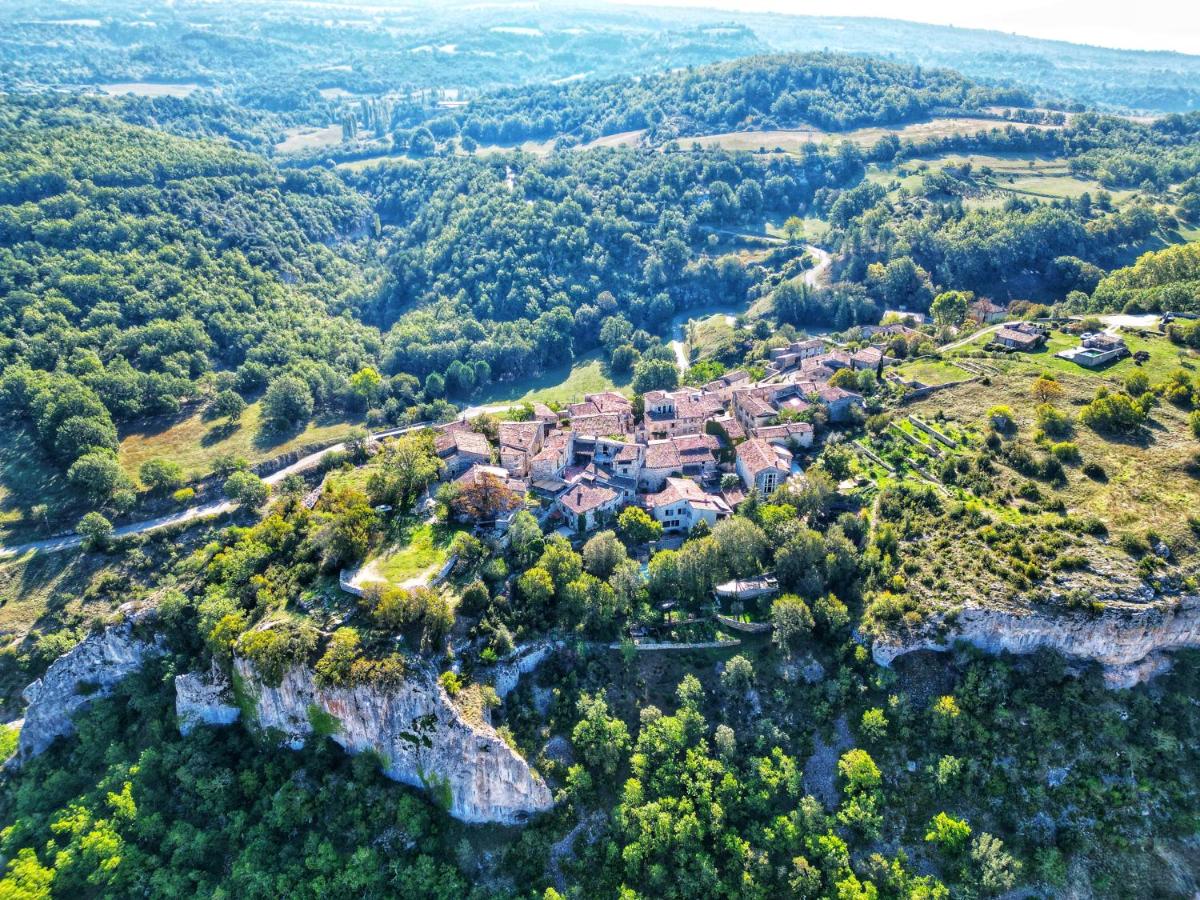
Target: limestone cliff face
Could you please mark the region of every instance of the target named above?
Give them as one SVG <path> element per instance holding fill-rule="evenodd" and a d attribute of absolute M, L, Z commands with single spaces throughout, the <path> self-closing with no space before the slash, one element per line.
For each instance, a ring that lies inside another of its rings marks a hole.
<path fill-rule="evenodd" d="M 180 732 L 186 736 L 198 725 L 227 725 L 237 721 L 240 716 L 240 709 L 235 705 L 232 689 L 225 675 L 215 666 L 207 675 L 200 673 L 186 673 L 175 677 L 176 700 L 176 713 Z"/>
<path fill-rule="evenodd" d="M 255 707 L 257 723 L 263 728 L 278 729 L 285 744 L 297 748 L 316 728 L 333 730 L 331 737 L 351 754 L 370 750 L 380 755 L 386 774 L 395 780 L 428 790 L 454 817 L 469 823 L 520 823 L 530 815 L 551 808 L 553 798 L 543 779 L 488 724 L 468 722 L 430 672 L 412 672 L 402 685 L 391 687 L 364 685 L 345 688 L 322 688 L 314 684 L 312 670 L 297 666 L 288 671 L 277 688 L 265 684 L 248 660 L 237 658 L 234 665 L 240 684 Z"/>
<path fill-rule="evenodd" d="M 1180 648 L 1200 647 L 1200 596 L 1191 595 L 1148 603 L 1108 603 L 1099 615 L 1073 611 L 1003 610 L 965 607 L 942 635 L 926 631 L 910 636 L 887 635 L 877 638 L 873 647 L 874 660 L 885 667 L 902 654 L 920 650 L 947 650 L 956 641 L 962 640 L 988 652 L 1028 653 L 1043 647 L 1054 649 L 1070 658 L 1099 662 L 1103 667 L 1107 684 L 1113 688 L 1129 687 L 1156 675 L 1170 665 L 1165 654 Z"/>
<path fill-rule="evenodd" d="M 546 641 L 518 648 L 507 658 L 491 667 L 483 670 L 476 675 L 479 680 L 491 683 L 498 696 L 503 699 L 517 687 L 522 677 L 532 672 L 547 659 L 554 650 L 562 646 L 562 641 Z"/>
<path fill-rule="evenodd" d="M 24 759 L 41 754 L 57 737 L 74 732 L 73 714 L 92 700 L 107 695 L 118 681 L 141 668 L 146 659 L 163 652 L 160 640 L 139 636 L 140 626 L 150 623 L 155 618 L 154 609 L 128 606 L 120 610 L 124 617 L 120 623 L 90 635 L 50 665 L 44 676 L 27 687 L 23 694 L 27 707 L 19 741 L 17 759 Z"/>

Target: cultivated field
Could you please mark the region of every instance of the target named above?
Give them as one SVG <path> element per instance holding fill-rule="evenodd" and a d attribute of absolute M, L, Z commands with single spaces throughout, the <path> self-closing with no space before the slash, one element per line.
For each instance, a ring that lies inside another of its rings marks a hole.
<path fill-rule="evenodd" d="M 1038 374 L 1042 372 L 1054 372 L 1069 375 L 1083 375 L 1094 381 L 1119 385 L 1126 376 L 1137 369 L 1143 370 L 1153 383 L 1163 381 L 1173 372 L 1181 367 L 1193 369 L 1200 363 L 1198 355 L 1149 332 L 1126 331 L 1120 332 L 1132 354 L 1143 349 L 1150 354 L 1149 360 L 1140 367 L 1129 356 L 1094 371 L 1086 369 L 1073 362 L 1056 356 L 1057 352 L 1079 345 L 1078 337 L 1057 331 L 1052 331 L 1045 345 L 1037 350 L 1029 353 L 1014 353 L 981 360 L 987 367 L 1011 374 Z M 982 334 L 969 344 L 951 352 L 951 356 L 971 357 L 992 339 L 992 334 Z"/>
<path fill-rule="evenodd" d="M 166 83 L 144 82 L 130 82 L 126 83 L 111 83 L 99 85 L 100 89 L 105 93 L 112 96 L 123 95 L 134 95 L 148 97 L 186 97 L 203 86 L 195 83 Z"/>
<path fill-rule="evenodd" d="M 285 132 L 285 140 L 275 145 L 275 150 L 280 153 L 293 153 L 320 147 L 335 146 L 342 143 L 342 126 L 338 124 L 321 128 L 317 128 L 309 126 L 289 129 Z"/>
<path fill-rule="evenodd" d="M 1197 444 L 1187 428 L 1187 413 L 1169 403 L 1161 403 L 1151 411 L 1151 424 L 1139 439 L 1124 439 L 1100 434 L 1077 423 L 1068 438 L 1078 446 L 1081 463 L 1066 466 L 1066 483 L 1056 486 L 1039 483 L 1039 488 L 1046 496 L 1061 496 L 1070 512 L 1091 515 L 1105 523 L 1114 538 L 1124 531 L 1151 529 L 1174 540 L 1190 544 L 1194 541 L 1186 520 L 1200 509 L 1200 480 L 1186 473 L 1184 464 L 1196 452 Z M 942 416 L 952 425 L 981 431 L 987 428 L 987 411 L 996 405 L 1007 405 L 1017 414 L 1017 436 L 1031 441 L 1034 430 L 1034 400 L 1029 389 L 1041 370 L 1032 364 L 989 379 L 991 384 L 980 382 L 948 388 L 904 408 L 932 422 Z M 1054 405 L 1076 417 L 1080 405 L 1092 398 L 1098 386 L 1111 380 L 1108 373 L 1094 374 L 1068 363 L 1074 370 L 1057 376 L 1065 395 Z M 1082 473 L 1082 464 L 1091 462 L 1103 468 L 1104 479 L 1090 478 Z M 1148 369 L 1152 382 L 1161 377 Z"/>
<path fill-rule="evenodd" d="M 880 126 L 833 132 L 813 127 L 809 128 L 727 132 L 696 137 L 683 137 L 678 140 L 682 147 L 694 142 L 704 146 L 715 146 L 730 150 L 799 152 L 807 144 L 817 142 L 837 143 L 848 140 L 860 146 L 872 146 L 882 137 L 893 134 L 902 139 L 918 141 L 925 139 L 975 133 L 1003 127 L 1010 123 L 995 119 L 971 117 L 940 117 L 924 122 L 910 123 L 897 126 Z M 1049 128 L 1057 126 L 1035 126 Z"/>
<path fill-rule="evenodd" d="M 1106 188 L 1094 179 L 1076 177 L 1064 159 L 1030 154 L 1016 153 L 1011 154 L 947 154 L 907 161 L 899 165 L 883 167 L 873 164 L 867 168 L 867 179 L 881 185 L 894 193 L 902 188 L 912 192 L 920 192 L 926 175 L 951 167 L 960 168 L 969 164 L 971 168 L 970 181 L 975 185 L 975 193 L 963 201 L 969 206 L 998 206 L 1010 195 L 1023 195 L 1043 200 L 1076 199 L 1086 192 L 1094 198 L 1099 192 L 1106 191 L 1117 206 L 1137 196 L 1137 190 Z"/>

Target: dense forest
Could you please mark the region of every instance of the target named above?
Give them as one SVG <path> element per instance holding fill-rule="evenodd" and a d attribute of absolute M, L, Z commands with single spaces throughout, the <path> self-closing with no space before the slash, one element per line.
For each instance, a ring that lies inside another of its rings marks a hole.
<path fill-rule="evenodd" d="M 1017 89 L 989 89 L 973 84 L 955 72 L 898 65 L 860 57 L 814 54 L 757 57 L 680 72 L 606 81 L 590 80 L 540 88 L 521 88 L 482 95 L 454 113 L 460 133 L 484 143 L 564 136 L 584 141 L 619 132 L 648 128 L 651 141 L 745 128 L 761 130 L 809 125 L 834 131 L 867 124 L 894 124 L 928 116 L 934 110 L 975 110 L 992 105 L 1032 106 L 1030 95 Z"/>
<path fill-rule="evenodd" d="M 764 270 L 718 250 L 718 231 L 752 225 L 766 216 L 782 215 L 809 202 L 817 189 L 846 182 L 862 169 L 856 153 L 814 151 L 801 158 L 763 158 L 718 152 L 668 155 L 622 150 L 560 155 L 545 161 L 532 157 L 435 160 L 373 169 L 350 180 L 375 197 L 387 245 L 390 280 L 374 313 L 387 334 L 388 368 L 426 376 L 456 360 L 485 362 L 494 377 L 507 378 L 540 371 L 552 362 L 592 349 L 602 342 L 607 319 L 616 318 L 627 337 L 637 329 L 659 334 L 675 312 L 710 303 L 743 301 Z"/>

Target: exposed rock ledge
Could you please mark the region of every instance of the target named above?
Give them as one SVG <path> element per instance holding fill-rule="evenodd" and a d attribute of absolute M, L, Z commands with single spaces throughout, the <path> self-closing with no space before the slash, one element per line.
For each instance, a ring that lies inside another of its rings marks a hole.
<path fill-rule="evenodd" d="M 110 693 L 112 686 L 128 675 L 140 669 L 146 659 L 163 653 L 160 638 L 148 639 L 137 634 L 139 627 L 153 621 L 156 615 L 153 608 L 138 608 L 130 603 L 120 609 L 123 619 L 120 623 L 90 635 L 50 665 L 44 676 L 27 687 L 23 694 L 27 707 L 19 741 L 17 760 L 26 759 L 41 753 L 58 737 L 74 732 L 73 716 L 83 706 Z"/>
<path fill-rule="evenodd" d="M 286 745 L 297 748 L 316 727 L 332 727 L 331 738 L 352 754 L 370 750 L 380 755 L 386 774 L 397 781 L 428 790 L 454 817 L 469 823 L 520 823 L 533 813 L 549 809 L 554 801 L 544 780 L 488 724 L 467 722 L 431 672 L 413 671 L 402 685 L 386 688 L 364 685 L 347 688 L 320 688 L 314 684 L 312 671 L 298 666 L 288 671 L 277 688 L 266 685 L 248 661 L 238 657 L 234 663 L 241 687 L 255 707 L 258 725 L 279 730 Z"/>
<path fill-rule="evenodd" d="M 188 673 L 176 676 L 174 684 L 176 692 L 176 713 L 180 732 L 186 736 L 198 725 L 230 725 L 240 718 L 240 709 L 235 705 L 232 688 L 224 675 L 215 665 L 208 675 L 200 673 Z"/>
<path fill-rule="evenodd" d="M 1070 658 L 1097 662 L 1103 667 L 1106 684 L 1113 688 L 1126 688 L 1146 680 L 1170 667 L 1166 652 L 1189 647 L 1200 647 L 1200 596 L 1192 595 L 1144 604 L 1108 604 L 1099 616 L 1073 611 L 1012 611 L 965 607 L 943 637 L 929 632 L 912 637 L 885 635 L 877 638 L 872 649 L 875 661 L 887 667 L 896 657 L 918 650 L 947 651 L 955 641 L 964 641 L 988 652 L 1029 653 L 1046 646 Z"/>

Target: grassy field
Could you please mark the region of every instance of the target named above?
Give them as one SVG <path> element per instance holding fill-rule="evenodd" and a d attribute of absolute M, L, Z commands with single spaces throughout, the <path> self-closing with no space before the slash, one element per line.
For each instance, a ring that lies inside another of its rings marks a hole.
<path fill-rule="evenodd" d="M 719 147 L 727 150 L 756 152 L 762 150 L 770 152 L 778 149 L 789 152 L 797 152 L 806 144 L 825 141 L 832 137 L 830 133 L 817 129 L 747 131 L 730 132 L 694 137 L 679 138 L 680 147 L 688 148 L 694 142 L 706 147 Z"/>
<path fill-rule="evenodd" d="M 225 453 L 243 457 L 252 464 L 310 445 L 336 443 L 356 424 L 343 421 L 310 423 L 305 429 L 296 433 L 277 435 L 263 431 L 261 427 L 261 405 L 257 401 L 248 406 L 235 430 L 226 434 L 219 422 L 205 419 L 197 412 L 169 422 L 155 423 L 154 427 L 122 435 L 119 453 L 120 463 L 127 473 L 136 478 L 139 467 L 146 460 L 157 457 L 169 458 L 181 464 L 189 480 L 208 475 L 215 459 Z"/>
<path fill-rule="evenodd" d="M 755 152 L 761 150 L 771 151 L 800 152 L 806 144 L 817 142 L 837 143 L 848 140 L 860 146 L 870 146 L 886 135 L 894 134 L 902 139 L 919 140 L 974 133 L 1004 127 L 1006 123 L 995 119 L 968 117 L 941 117 L 923 122 L 910 123 L 895 127 L 870 127 L 841 132 L 833 132 L 812 128 L 728 132 L 695 137 L 684 137 L 679 140 L 680 145 L 686 147 L 695 142 L 705 146 L 715 146 L 730 150 Z"/>
<path fill-rule="evenodd" d="M 102 84 L 100 88 L 104 93 L 115 96 L 120 95 L 132 95 L 148 97 L 172 97 L 181 98 L 186 97 L 201 87 L 198 83 L 191 83 L 127 82 Z"/>
<path fill-rule="evenodd" d="M 1068 466 L 1066 484 L 1055 488 L 1041 486 L 1044 494 L 1061 496 L 1071 512 L 1091 514 L 1105 523 L 1114 536 L 1124 531 L 1153 529 L 1189 545 L 1193 541 L 1186 519 L 1200 509 L 1200 480 L 1185 473 L 1185 463 L 1200 447 L 1187 428 L 1187 413 L 1168 403 L 1161 403 L 1152 410 L 1151 424 L 1138 439 L 1116 439 L 1076 423 L 1069 438 L 1078 446 L 1082 462 L 1098 463 L 1107 475 L 1101 482 L 1083 475 L 1078 465 Z M 1004 375 L 991 377 L 991 384 L 976 383 L 950 388 L 908 405 L 905 409 L 933 422 L 940 414 L 952 425 L 985 429 L 987 410 L 996 405 L 1008 405 L 1017 415 L 1019 437 L 1032 438 L 1035 401 L 1029 391 L 1038 370 L 1031 367 L 1015 367 Z M 1103 378 L 1078 368 L 1058 376 L 1065 393 L 1056 406 L 1074 417 L 1079 404 L 1091 399 Z"/>
<path fill-rule="evenodd" d="M 343 138 L 342 128 L 340 124 L 319 128 L 308 126 L 289 129 L 285 132 L 285 140 L 275 145 L 275 150 L 280 153 L 291 153 L 320 147 L 335 146 L 341 143 Z"/>
<path fill-rule="evenodd" d="M 732 347 L 734 340 L 734 325 L 730 323 L 727 314 L 716 314 L 698 320 L 688 329 L 687 342 L 692 361 L 695 362 L 719 357 Z"/>
<path fill-rule="evenodd" d="M 76 507 L 75 498 L 58 466 L 46 457 L 24 428 L 11 424 L 0 431 L 0 543 L 12 544 L 45 536 L 46 531 L 52 532 L 72 527 L 82 510 Z M 44 529 L 41 522 L 33 521 L 32 509 L 39 504 L 47 505 L 51 521 L 50 526 Z"/>
<path fill-rule="evenodd" d="M 869 167 L 866 178 L 891 190 L 906 189 L 912 192 L 920 190 L 926 174 L 939 171 L 948 166 L 959 167 L 969 163 L 972 168 L 972 177 L 980 191 L 979 195 L 966 198 L 970 206 L 995 206 L 1001 204 L 1008 195 L 1015 194 L 1047 199 L 1076 199 L 1086 192 L 1095 197 L 1099 191 L 1106 190 L 1118 206 L 1137 196 L 1137 190 L 1105 189 L 1098 181 L 1073 176 L 1066 161 L 1060 158 L 1021 153 L 1008 154 L 948 154 L 908 161 L 898 166 L 879 167 L 876 163 Z M 986 167 L 993 171 L 990 177 L 983 176 L 980 170 Z"/>
<path fill-rule="evenodd" d="M 933 359 L 922 359 L 904 363 L 894 370 L 907 380 L 915 380 L 927 385 L 939 385 L 962 380 L 972 377 L 970 373 L 949 362 Z"/>
<path fill-rule="evenodd" d="M 645 129 L 640 129 L 603 136 L 581 145 L 579 149 L 590 149 L 598 147 L 612 147 L 635 146 L 645 133 Z"/>
<path fill-rule="evenodd" d="M 389 582 L 399 585 L 426 573 L 436 572 L 447 560 L 450 544 L 456 532 L 452 529 L 438 527 L 430 523 L 422 523 L 404 532 L 401 543 L 379 556 L 373 569 Z"/>
<path fill-rule="evenodd" d="M 571 365 L 554 368 L 535 378 L 506 383 L 494 383 L 473 402 L 483 405 L 529 402 L 560 403 L 564 404 L 580 400 L 585 394 L 613 390 L 630 395 L 628 379 L 615 380 L 609 372 L 601 351 L 594 351 L 575 360 Z"/>
<path fill-rule="evenodd" d="M 820 242 L 826 235 L 830 228 L 828 222 L 821 218 L 810 216 L 802 217 L 803 225 L 803 240 L 813 242 Z M 764 233 L 769 236 L 781 238 L 786 238 L 783 228 L 784 218 L 769 220 L 764 224 Z"/>
<path fill-rule="evenodd" d="M 1149 334 L 1141 335 L 1127 331 L 1120 333 L 1132 353 L 1142 350 L 1149 352 L 1149 360 L 1139 367 L 1130 356 L 1095 370 L 1090 370 L 1055 355 L 1062 350 L 1079 345 L 1078 337 L 1054 330 L 1043 347 L 1034 352 L 1009 354 L 1002 357 L 981 360 L 988 366 L 1013 374 L 1037 374 L 1043 371 L 1082 376 L 1098 383 L 1103 381 L 1118 384 L 1130 373 L 1139 369 L 1145 372 L 1152 382 L 1162 381 L 1180 367 L 1195 367 L 1200 364 L 1200 355 L 1175 345 L 1164 338 Z M 991 339 L 992 334 L 984 334 L 968 345 L 950 354 L 969 357 L 971 351 L 977 351 Z"/>

